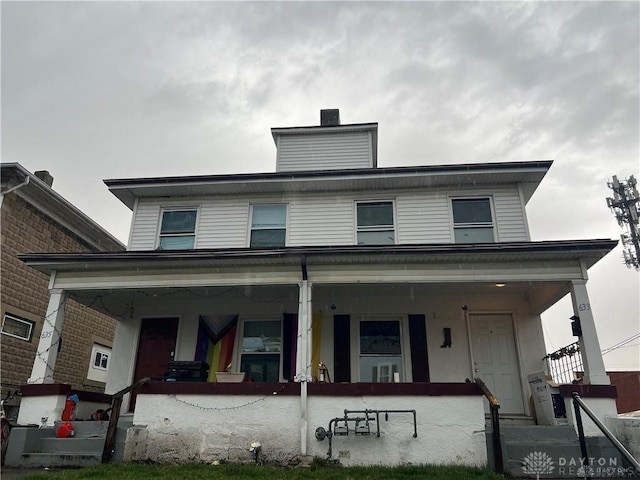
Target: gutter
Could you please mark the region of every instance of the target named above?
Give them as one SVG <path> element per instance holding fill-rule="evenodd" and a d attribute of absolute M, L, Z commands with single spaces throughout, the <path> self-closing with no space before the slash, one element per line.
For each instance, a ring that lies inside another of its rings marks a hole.
<path fill-rule="evenodd" d="M 28 176 L 27 175 L 25 181 L 8 189 L 0 194 L 0 207 L 2 206 L 3 200 L 6 195 L 15 191 L 22 187 L 27 185 L 30 181 L 30 177 Z"/>

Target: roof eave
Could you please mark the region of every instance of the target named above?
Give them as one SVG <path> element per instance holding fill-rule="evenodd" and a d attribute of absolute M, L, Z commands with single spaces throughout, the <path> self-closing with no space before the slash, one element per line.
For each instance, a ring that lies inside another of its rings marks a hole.
<path fill-rule="evenodd" d="M 443 244 L 376 246 L 294 247 L 271 249 L 248 249 L 168 251 L 140 251 L 58 254 L 24 254 L 17 256 L 28 265 L 46 274 L 56 271 L 84 271 L 138 267 L 189 267 L 193 265 L 202 266 L 207 262 L 241 262 L 244 266 L 255 262 L 268 260 L 276 264 L 287 265 L 298 264 L 303 258 L 307 264 L 327 264 L 327 260 L 338 258 L 347 259 L 347 263 L 377 263 L 370 258 L 377 257 L 387 263 L 402 263 L 404 257 L 420 255 L 424 263 L 449 261 L 458 263 L 462 261 L 493 261 L 496 256 L 505 261 L 523 260 L 528 256 L 529 260 L 561 258 L 572 260 L 584 260 L 588 269 L 617 246 L 618 240 L 597 239 L 589 240 L 490 243 L 484 244 Z"/>

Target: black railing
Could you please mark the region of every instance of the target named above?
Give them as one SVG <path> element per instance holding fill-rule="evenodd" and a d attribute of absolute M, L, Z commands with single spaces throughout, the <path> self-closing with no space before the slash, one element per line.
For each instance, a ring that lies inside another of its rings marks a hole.
<path fill-rule="evenodd" d="M 504 467 L 500 432 L 499 415 L 499 411 L 500 405 L 497 399 L 480 378 L 475 378 L 474 381 L 478 385 L 489 402 L 492 431 L 492 440 L 494 460 L 494 468 L 497 473 L 504 473 Z"/>
<path fill-rule="evenodd" d="M 585 473 L 589 471 L 589 460 L 581 413 L 580 408 L 584 411 L 605 436 L 611 441 L 614 446 L 631 464 L 637 471 L 640 475 L 640 464 L 619 441 L 612 433 L 596 416 L 582 400 L 578 393 L 574 392 L 572 394 L 576 421 L 581 451 L 582 460 Z"/>

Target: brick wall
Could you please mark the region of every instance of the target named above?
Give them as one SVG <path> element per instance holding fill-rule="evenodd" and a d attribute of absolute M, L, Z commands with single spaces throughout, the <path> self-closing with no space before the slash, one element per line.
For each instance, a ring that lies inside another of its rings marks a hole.
<path fill-rule="evenodd" d="M 616 386 L 618 396 L 616 399 L 616 404 L 618 413 L 625 413 L 629 412 L 640 411 L 640 371 L 607 371 L 612 384 Z"/>
<path fill-rule="evenodd" d="M 35 322 L 31 342 L 1 335 L 1 364 L 2 394 L 26 382 L 30 375 L 49 298 L 48 286 L 49 280 L 48 276 L 28 267 L 15 256 L 22 253 L 66 253 L 91 251 L 90 246 L 77 236 L 41 213 L 13 192 L 4 198 L 1 211 L 0 278 L 0 301 L 2 318 L 6 311 Z M 54 373 L 54 381 L 58 383 L 68 383 L 74 388 L 93 391 L 103 391 L 103 387 L 86 381 L 92 345 L 95 340 L 111 345 L 115 329 L 115 320 L 79 304 L 71 299 L 66 302 L 65 318 L 62 330 L 62 343 Z"/>

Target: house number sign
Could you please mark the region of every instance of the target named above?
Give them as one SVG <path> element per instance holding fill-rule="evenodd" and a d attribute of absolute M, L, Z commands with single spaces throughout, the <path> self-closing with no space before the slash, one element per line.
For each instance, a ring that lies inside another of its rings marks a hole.
<path fill-rule="evenodd" d="M 585 303 L 583 304 L 579 304 L 578 306 L 578 310 L 581 311 L 589 311 L 590 309 L 590 305 L 589 303 Z"/>
<path fill-rule="evenodd" d="M 41 334 L 40 338 L 48 338 L 52 337 L 53 333 L 54 332 L 50 330 L 48 331 L 43 331 Z"/>

